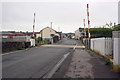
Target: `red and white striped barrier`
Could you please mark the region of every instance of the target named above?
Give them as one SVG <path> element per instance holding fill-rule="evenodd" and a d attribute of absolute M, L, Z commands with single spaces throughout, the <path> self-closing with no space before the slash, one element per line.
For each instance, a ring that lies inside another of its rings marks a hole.
<path fill-rule="evenodd" d="M 88 37 L 90 41 L 90 36 L 91 38 L 90 33 L 90 25 L 89 12 L 89 4 L 87 4 L 87 12 L 88 24 Z"/>
<path fill-rule="evenodd" d="M 35 22 L 35 14 L 34 12 L 34 16 L 33 27 L 33 36 L 34 38 L 34 34 Z"/>

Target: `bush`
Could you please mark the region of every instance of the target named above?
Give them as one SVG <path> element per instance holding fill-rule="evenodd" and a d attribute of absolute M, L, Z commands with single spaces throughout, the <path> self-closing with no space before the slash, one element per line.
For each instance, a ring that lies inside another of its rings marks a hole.
<path fill-rule="evenodd" d="M 108 59 L 106 59 L 105 62 L 106 65 L 108 65 L 112 66 L 114 64 Z"/>
<path fill-rule="evenodd" d="M 39 43 L 42 41 L 42 37 L 39 37 L 35 40 Z"/>
<path fill-rule="evenodd" d="M 115 27 L 114 26 L 113 31 L 117 31 L 120 30 L 120 26 L 119 27 Z"/>
<path fill-rule="evenodd" d="M 90 28 L 91 36 L 91 38 L 106 37 L 112 37 L 112 29 L 110 28 Z M 86 28 L 86 34 L 88 35 L 88 32 Z M 89 36 L 87 36 L 87 37 L 88 37 Z"/>

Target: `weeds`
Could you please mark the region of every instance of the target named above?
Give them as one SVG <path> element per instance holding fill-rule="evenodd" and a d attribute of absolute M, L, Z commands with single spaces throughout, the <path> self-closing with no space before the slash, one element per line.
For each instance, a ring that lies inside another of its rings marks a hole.
<path fill-rule="evenodd" d="M 105 62 L 106 66 L 107 65 L 113 66 L 113 62 L 112 62 L 108 59 L 106 59 Z"/>

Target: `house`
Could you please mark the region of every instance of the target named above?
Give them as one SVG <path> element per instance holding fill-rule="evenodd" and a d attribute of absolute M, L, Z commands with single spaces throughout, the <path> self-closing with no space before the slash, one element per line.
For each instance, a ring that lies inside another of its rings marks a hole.
<path fill-rule="evenodd" d="M 41 37 L 42 37 L 42 40 L 47 40 L 51 42 L 52 43 L 57 41 L 63 38 L 61 36 L 62 32 L 58 32 L 53 29 L 49 27 L 47 27 L 43 29 L 38 33 L 40 34 L 36 34 L 36 38 Z"/>
<path fill-rule="evenodd" d="M 76 30 L 75 33 L 75 39 L 80 40 L 78 39 L 82 39 L 84 35 L 84 28 L 80 28 Z"/>

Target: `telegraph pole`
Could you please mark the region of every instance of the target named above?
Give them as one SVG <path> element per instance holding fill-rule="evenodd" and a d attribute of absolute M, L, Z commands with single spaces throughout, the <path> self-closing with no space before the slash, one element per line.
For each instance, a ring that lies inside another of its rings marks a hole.
<path fill-rule="evenodd" d="M 58 27 L 58 32 L 60 32 L 60 27 Z"/>
<path fill-rule="evenodd" d="M 52 27 L 52 21 L 51 23 L 51 29 Z"/>
<path fill-rule="evenodd" d="M 90 26 L 89 13 L 89 4 L 87 4 L 87 13 L 88 25 L 88 46 L 90 49 L 90 36 L 91 38 L 90 31 Z"/>
<path fill-rule="evenodd" d="M 51 44 L 53 44 L 53 37 L 51 33 L 51 30 L 50 31 L 51 36 L 50 34 L 51 38 Z M 52 21 L 51 23 L 51 28 L 52 30 Z"/>

